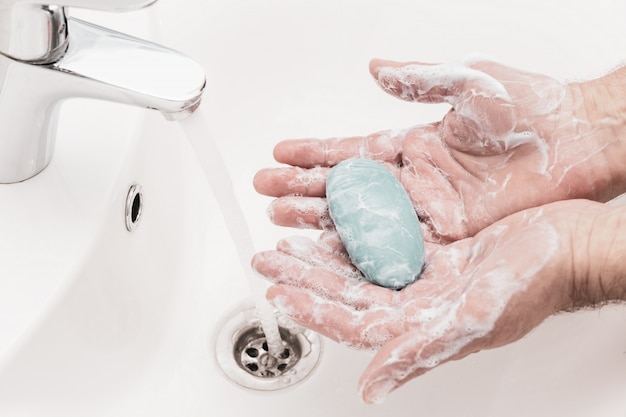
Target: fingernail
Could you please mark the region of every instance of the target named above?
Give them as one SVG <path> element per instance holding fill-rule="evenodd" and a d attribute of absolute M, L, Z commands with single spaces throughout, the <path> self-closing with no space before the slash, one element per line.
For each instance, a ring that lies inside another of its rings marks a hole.
<path fill-rule="evenodd" d="M 311 252 L 311 250 L 314 246 L 315 242 L 311 239 L 307 237 L 303 236 L 292 236 L 287 238 L 280 240 L 277 245 L 277 249 L 290 255 L 302 257 L 302 255 L 305 255 Z"/>
<path fill-rule="evenodd" d="M 274 293 L 275 287 L 270 287 L 267 292 L 266 297 L 270 304 L 277 309 L 279 313 L 285 316 L 292 317 L 294 314 L 294 310 L 289 303 L 289 299 L 281 294 Z"/>
<path fill-rule="evenodd" d="M 254 254 L 250 262 L 250 264 L 253 270 L 258 273 L 260 274 L 260 273 L 257 268 L 258 263 L 262 261 L 264 252 L 259 252 Z"/>
<path fill-rule="evenodd" d="M 368 404 L 379 404 L 383 403 L 387 396 L 392 391 L 397 387 L 397 383 L 393 379 L 387 378 L 381 378 L 371 383 L 364 385 L 361 390 L 361 396 L 364 402 Z"/>

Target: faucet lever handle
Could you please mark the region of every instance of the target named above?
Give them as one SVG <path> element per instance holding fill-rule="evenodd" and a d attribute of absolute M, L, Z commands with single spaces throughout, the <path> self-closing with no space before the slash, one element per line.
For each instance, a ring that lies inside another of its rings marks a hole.
<path fill-rule="evenodd" d="M 0 53 L 19 61 L 41 64 L 48 64 L 56 62 L 66 49 L 68 38 L 67 20 L 64 7 L 71 7 L 114 12 L 123 12 L 141 9 L 154 3 L 158 0 L 54 0 L 56 4 L 38 0 L 0 0 Z"/>

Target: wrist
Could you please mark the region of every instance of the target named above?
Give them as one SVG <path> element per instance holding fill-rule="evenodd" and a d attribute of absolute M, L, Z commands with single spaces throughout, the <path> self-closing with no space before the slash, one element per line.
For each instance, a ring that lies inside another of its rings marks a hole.
<path fill-rule="evenodd" d="M 601 77 L 578 83 L 573 83 L 569 85 L 578 85 L 582 93 L 585 104 L 585 109 L 590 122 L 595 123 L 607 119 L 625 120 L 626 116 L 626 66 L 617 69 Z"/>
<path fill-rule="evenodd" d="M 614 207 L 602 204 L 590 204 L 578 213 L 578 218 L 572 230 L 571 241 L 572 246 L 571 250 L 573 267 L 570 286 L 571 290 L 570 296 L 571 308 L 575 308 L 595 306 L 617 301 L 626 301 L 626 265 L 623 261 L 626 253 L 626 206 Z"/>
<path fill-rule="evenodd" d="M 626 192 L 626 67 L 614 71 L 602 77 L 580 83 L 569 83 L 568 88 L 571 93 L 580 104 L 574 107 L 573 115 L 575 119 L 582 122 L 580 129 L 588 130 L 582 135 L 588 137 L 590 142 L 588 152 L 589 178 L 592 182 L 591 187 L 593 194 L 585 197 L 604 202 Z M 597 158 L 593 155 L 597 151 Z"/>

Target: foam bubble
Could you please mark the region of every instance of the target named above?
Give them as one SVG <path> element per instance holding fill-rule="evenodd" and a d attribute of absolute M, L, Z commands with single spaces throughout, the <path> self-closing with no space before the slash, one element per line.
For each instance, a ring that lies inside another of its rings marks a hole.
<path fill-rule="evenodd" d="M 303 188 L 307 190 L 315 184 L 324 183 L 326 178 L 326 172 L 327 170 L 321 167 L 316 167 L 309 169 L 300 169 L 296 175 L 292 177 L 292 179 L 286 182 L 290 189 L 296 189 Z"/>
<path fill-rule="evenodd" d="M 412 64 L 399 67 L 380 67 L 378 74 L 378 81 L 382 88 L 393 91 L 400 84 L 401 91 L 398 95 L 403 99 L 409 101 L 420 101 L 435 89 L 441 87 L 449 91 L 453 90 L 458 83 L 471 84 L 474 88 L 468 91 L 472 94 L 478 94 L 493 98 L 498 98 L 510 101 L 508 93 L 502 84 L 494 78 L 481 71 L 470 68 L 459 62 L 436 65 L 424 65 Z M 458 101 L 458 97 L 440 96 L 440 100 L 454 104 Z M 456 90 L 457 94 L 462 92 Z"/>
<path fill-rule="evenodd" d="M 289 297 L 280 295 L 273 298 L 272 303 L 273 305 L 278 311 L 287 316 L 294 317 L 297 310 L 294 309 Z"/>

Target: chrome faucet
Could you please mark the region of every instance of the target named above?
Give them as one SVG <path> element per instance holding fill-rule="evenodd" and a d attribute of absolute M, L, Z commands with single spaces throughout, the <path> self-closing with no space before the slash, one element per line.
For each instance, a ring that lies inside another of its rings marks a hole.
<path fill-rule="evenodd" d="M 26 180 L 41 172 L 49 163 L 53 155 L 60 103 L 67 98 L 94 98 L 159 110 L 169 120 L 180 120 L 194 112 L 199 105 L 205 84 L 204 70 L 188 57 L 170 49 L 66 16 L 66 6 L 109 11 L 130 11 L 153 4 L 156 0 L 59 0 L 63 5 L 40 4 L 37 0 L 0 0 L 0 183 L 13 183 Z"/>

